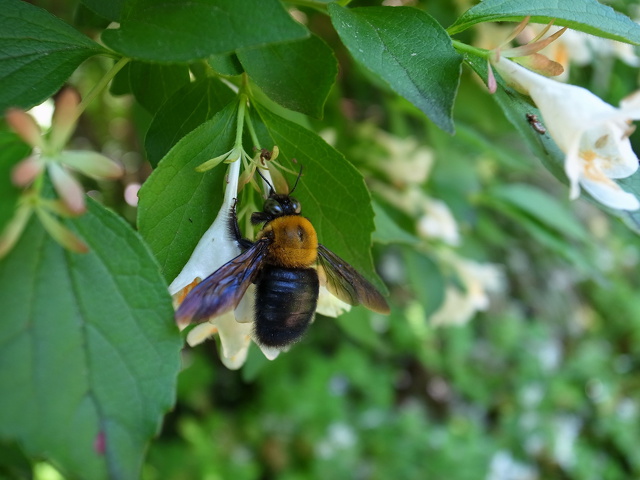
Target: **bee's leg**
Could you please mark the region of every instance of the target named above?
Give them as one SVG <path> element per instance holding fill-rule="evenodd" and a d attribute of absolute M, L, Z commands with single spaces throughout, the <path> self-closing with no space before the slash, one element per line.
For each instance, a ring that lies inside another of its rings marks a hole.
<path fill-rule="evenodd" d="M 236 241 L 243 250 L 245 250 L 254 244 L 251 241 L 242 237 L 242 234 L 238 222 L 236 210 L 237 198 L 235 198 L 230 211 L 228 230 L 232 238 L 236 240 Z"/>

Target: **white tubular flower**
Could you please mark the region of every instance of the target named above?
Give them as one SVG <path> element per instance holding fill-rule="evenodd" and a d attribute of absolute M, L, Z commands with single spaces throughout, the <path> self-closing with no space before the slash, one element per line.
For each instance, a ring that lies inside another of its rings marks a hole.
<path fill-rule="evenodd" d="M 449 208 L 443 201 L 427 197 L 423 199 L 422 207 L 424 214 L 418 219 L 417 226 L 417 230 L 421 237 L 428 238 L 439 239 L 452 246 L 456 246 L 460 244 L 460 235 L 458 230 L 458 226 Z"/>
<path fill-rule="evenodd" d="M 180 303 L 191 287 L 203 280 L 223 265 L 240 254 L 241 250 L 235 239 L 231 238 L 228 229 L 228 223 L 231 210 L 236 199 L 241 162 L 235 161 L 229 165 L 228 182 L 225 191 L 223 204 L 211 227 L 205 232 L 182 270 L 169 286 L 169 291 L 176 303 Z M 191 346 L 197 345 L 217 333 L 220 339 L 220 359 L 228 369 L 238 369 L 244 364 L 252 338 L 253 330 L 253 291 L 250 287 L 236 310 L 210 319 L 209 321 L 195 326 L 187 336 L 187 343 Z M 260 347 L 268 358 L 273 360 L 280 352 Z"/>
<path fill-rule="evenodd" d="M 580 186 L 601 203 L 611 208 L 625 210 L 638 210 L 640 203 L 634 195 L 624 191 L 613 179 L 625 178 L 635 173 L 638 167 L 638 159 L 631 147 L 628 136 L 634 131 L 630 121 L 640 119 L 640 94 L 636 93 L 621 102 L 620 109 L 611 106 L 584 88 L 563 84 L 532 72 L 505 58 L 494 61 L 495 68 L 508 83 L 521 92 L 530 96 L 540 110 L 547 130 L 560 149 L 566 154 L 565 171 L 570 183 L 570 196 L 573 200 L 579 196 Z"/>
<path fill-rule="evenodd" d="M 229 216 L 236 198 L 240 165 L 238 160 L 229 165 L 228 183 L 226 187 L 223 204 L 215 220 L 199 241 L 188 261 L 169 287 L 170 294 L 174 296 L 190 285 L 196 280 L 203 280 L 223 265 L 240 254 L 241 250 L 235 239 L 230 238 L 228 227 Z"/>
<path fill-rule="evenodd" d="M 504 282 L 502 272 L 498 265 L 490 264 L 483 264 L 470 260 L 460 258 L 452 254 L 448 260 L 454 268 L 463 287 L 463 290 L 453 286 L 447 286 L 444 301 L 440 308 L 432 315 L 431 320 L 432 325 L 461 325 L 467 323 L 479 311 L 487 310 L 490 304 L 489 292 L 501 290 Z"/>

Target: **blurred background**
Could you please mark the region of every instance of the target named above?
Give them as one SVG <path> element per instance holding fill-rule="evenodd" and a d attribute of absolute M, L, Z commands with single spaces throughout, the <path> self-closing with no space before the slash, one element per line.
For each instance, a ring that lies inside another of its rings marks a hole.
<path fill-rule="evenodd" d="M 372 193 L 377 225 L 373 248 L 378 270 L 389 289 L 393 313 L 387 318 L 358 307 L 337 319 L 317 317 L 306 338 L 270 363 L 253 344 L 247 363 L 240 371 L 229 371 L 219 362 L 214 340 L 185 351 L 176 407 L 166 418 L 160 435 L 152 444 L 142 475 L 145 480 L 218 479 L 445 479 L 449 480 L 618 479 L 640 478 L 640 304 L 638 267 L 640 239 L 617 219 L 608 216 L 585 199 L 568 202 L 568 189 L 550 175 L 527 148 L 477 77 L 465 67 L 455 108 L 456 136 L 441 132 L 413 107 L 358 67 L 340 44 L 326 16 L 298 6 L 295 13 L 336 50 L 341 69 L 322 121 L 299 120 L 341 151 L 364 175 Z M 115 81 L 110 93 L 96 100 L 82 118 L 74 142 L 77 147 L 96 149 L 123 163 L 127 172 L 121 183 L 86 183 L 91 195 L 135 223 L 137 190 L 151 171 L 144 152 L 144 136 L 152 117 L 127 89 L 126 83 Z M 569 31 L 545 53 L 565 64 L 564 81 L 584 86 L 614 105 L 637 88 L 640 60 L 634 48 Z M 33 1 L 90 34 L 105 23 L 72 0 Z M 481 25 L 457 39 L 486 49 L 499 45 L 514 25 Z M 93 58 L 84 63 L 69 82 L 85 93 L 110 66 L 106 58 Z M 415 3 L 448 27 L 471 2 L 428 1 Z M 604 2 L 635 19 L 640 19 L 638 2 Z M 34 469 L 36 479 L 60 478 L 50 465 L 39 463 Z M 640 139 L 636 133 L 631 140 L 638 148 Z M 39 108 L 46 124 L 46 106 Z M 522 35 L 534 35 L 535 26 Z"/>

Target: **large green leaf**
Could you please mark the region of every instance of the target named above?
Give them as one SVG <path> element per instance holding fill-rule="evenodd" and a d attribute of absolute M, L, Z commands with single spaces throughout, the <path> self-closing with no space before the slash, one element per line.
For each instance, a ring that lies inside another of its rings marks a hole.
<path fill-rule="evenodd" d="M 305 38 L 310 34 L 304 27 L 292 19 L 277 0 L 201 0 L 189 2 L 186 6 L 183 0 L 169 0 L 161 2 L 154 0 L 135 0 L 127 4 L 118 29 L 110 29 L 103 32 L 102 38 L 107 46 L 127 56 L 138 59 L 162 62 L 186 62 L 206 58 L 211 55 L 227 53 L 240 49 Z M 262 28 L 263 23 L 268 21 L 268 28 Z"/>
<path fill-rule="evenodd" d="M 256 128 L 262 147 L 270 149 L 276 144 L 280 152 L 278 159 L 291 168 L 293 158 L 304 168 L 304 174 L 296 187 L 295 196 L 301 201 L 303 214 L 311 220 L 318 233 L 319 241 L 352 265 L 375 284 L 384 290 L 382 283 L 378 278 L 373 267 L 371 256 L 371 234 L 374 230 L 373 213 L 370 196 L 360 173 L 337 151 L 316 134 L 296 124 L 275 115 L 260 105 L 256 105 L 263 124 Z"/>
<path fill-rule="evenodd" d="M 152 113 L 157 112 L 167 99 L 173 95 L 176 91 L 190 82 L 189 70 L 186 65 L 163 65 L 134 61 L 129 68 L 129 84 L 135 97 L 145 109 Z"/>
<path fill-rule="evenodd" d="M 180 362 L 181 337 L 174 324 L 171 300 L 157 264 L 140 238 L 124 221 L 90 199 L 88 214 L 66 222 L 90 247 L 89 253 L 81 255 L 64 250 L 47 234 L 34 215 L 14 250 L 0 262 L 0 301 L 3 309 L 0 337 L 0 436 L 17 440 L 31 456 L 45 457 L 71 478 L 112 479 L 139 478 L 144 454 L 149 440 L 158 432 L 163 415 L 173 405 Z"/>
<path fill-rule="evenodd" d="M 10 107 L 29 108 L 41 102 L 53 94 L 61 87 L 78 65 L 91 56 L 105 51 L 102 47 L 61 20 L 43 10 L 23 1 L 13 0 L 0 0 L 0 68 L 0 113 Z"/>
<path fill-rule="evenodd" d="M 111 0 L 107 1 L 101 0 L 81 0 L 82 3 L 95 13 L 109 20 L 118 21 L 122 12 L 124 6 L 127 0 Z"/>
<path fill-rule="evenodd" d="M 139 230 L 159 261 L 166 279 L 170 281 L 175 278 L 187 261 L 200 238 L 213 221 L 222 202 L 224 179 L 226 172 L 223 164 L 204 173 L 194 171 L 198 165 L 231 149 L 235 138 L 237 110 L 235 103 L 228 106 L 206 122 L 180 140 L 161 161 L 139 192 L 138 219 Z"/>
<path fill-rule="evenodd" d="M 415 105 L 443 130 L 453 134 L 452 110 L 459 81 L 462 57 L 455 51 L 449 36 L 436 20 L 424 12 L 411 7 L 371 7 L 347 9 L 332 3 L 329 8 L 333 24 L 345 45 L 356 60 L 389 84 L 392 89 Z"/>
<path fill-rule="evenodd" d="M 338 70 L 337 61 L 332 51 L 323 40 L 313 35 L 302 41 L 271 45 L 261 48 L 238 51 L 237 55 L 244 69 L 254 82 L 273 100 L 285 107 L 318 118 L 322 118 L 324 103 L 335 80 Z"/>
<path fill-rule="evenodd" d="M 8 221 L 12 218 L 21 190 L 15 186 L 11 180 L 11 173 L 14 166 L 31 152 L 31 148 L 22 141 L 17 135 L 12 132 L 6 131 L 0 131 L 0 234 Z"/>
<path fill-rule="evenodd" d="M 527 16 L 531 16 L 531 21 L 538 23 L 547 23 L 553 20 L 555 25 L 564 26 L 602 37 L 640 45 L 640 26 L 627 17 L 615 11 L 610 7 L 593 0 L 485 0 L 467 11 L 447 30 L 451 34 L 455 34 L 481 22 L 519 21 Z"/>
<path fill-rule="evenodd" d="M 550 172 L 564 184 L 568 184 L 568 180 L 564 171 L 564 163 L 565 155 L 551 138 L 548 132 L 542 134 L 532 127 L 526 116 L 532 114 L 542 118 L 539 110 L 532 104 L 530 99 L 507 86 L 500 76 L 496 74 L 498 85 L 494 98 L 505 114 L 507 118 L 518 130 L 533 152 Z M 599 208 L 623 219 L 628 226 L 640 234 L 640 211 L 635 212 L 611 209 L 592 199 L 586 191 L 582 190 L 580 195 L 593 201 Z M 640 197 L 640 170 L 631 176 L 617 181 L 624 189 Z M 466 59 L 468 64 L 476 71 L 485 82 L 487 78 L 487 64 L 485 59 L 469 54 Z"/>
<path fill-rule="evenodd" d="M 145 138 L 145 147 L 148 159 L 154 167 L 181 138 L 212 117 L 233 99 L 235 95 L 230 89 L 216 78 L 207 78 L 185 86 L 176 92 L 157 112 L 150 125 Z"/>

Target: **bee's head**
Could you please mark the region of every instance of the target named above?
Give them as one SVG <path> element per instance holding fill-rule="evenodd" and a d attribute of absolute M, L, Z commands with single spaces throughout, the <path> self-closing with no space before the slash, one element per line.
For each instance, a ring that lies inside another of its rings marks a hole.
<path fill-rule="evenodd" d="M 282 216 L 295 215 L 299 215 L 301 211 L 301 206 L 298 200 L 286 194 L 279 194 L 272 192 L 269 197 L 265 200 L 262 212 L 254 212 L 251 217 L 252 224 L 257 224 L 267 222 Z"/>

